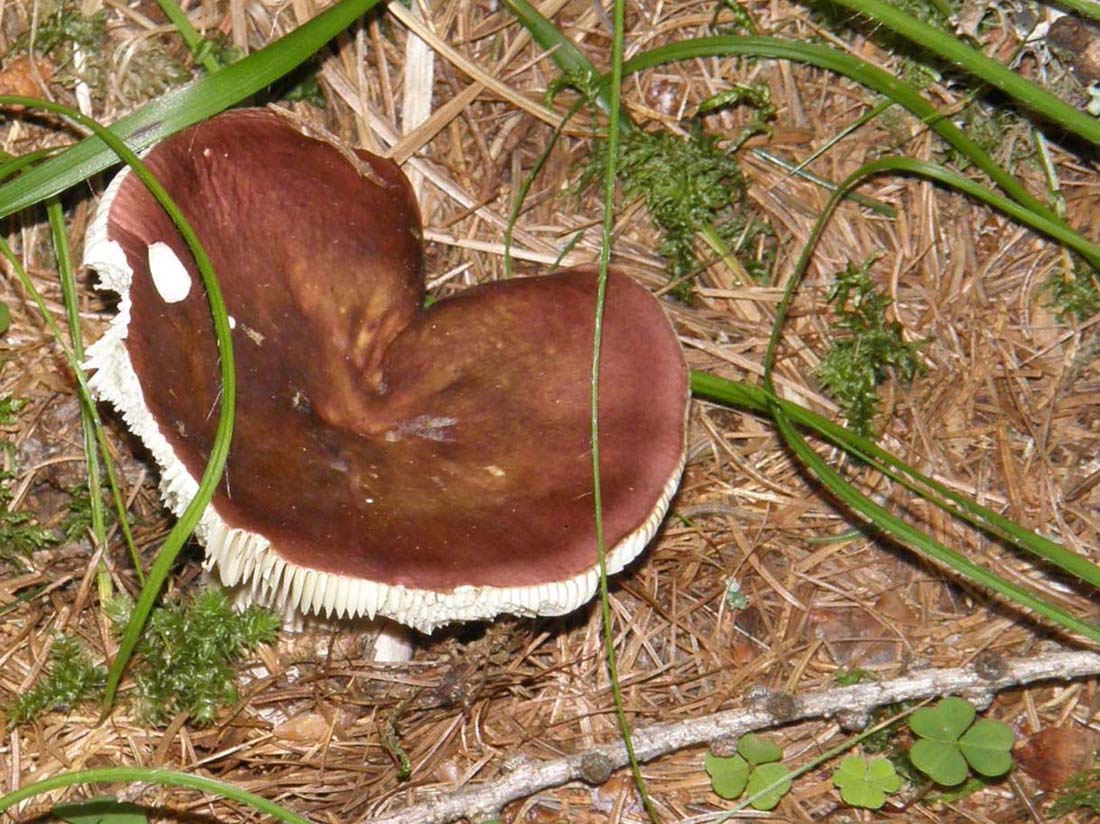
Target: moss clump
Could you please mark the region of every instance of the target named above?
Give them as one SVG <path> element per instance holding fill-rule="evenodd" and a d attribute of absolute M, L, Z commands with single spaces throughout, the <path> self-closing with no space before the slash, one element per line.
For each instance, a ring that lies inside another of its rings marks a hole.
<path fill-rule="evenodd" d="M 39 680 L 31 689 L 19 696 L 7 710 L 8 719 L 15 724 L 27 723 L 45 712 L 57 710 L 68 710 L 82 703 L 97 700 L 105 685 L 105 671 L 103 667 L 95 666 L 82 642 L 77 639 L 68 637 L 58 637 L 51 648 L 47 675 Z"/>
<path fill-rule="evenodd" d="M 923 367 L 917 355 L 920 344 L 904 342 L 901 323 L 886 320 L 886 311 L 892 301 L 878 293 L 870 277 L 870 261 L 861 266 L 850 265 L 842 272 L 838 273 L 828 295 L 836 314 L 832 327 L 837 334 L 817 371 L 818 379 L 828 393 L 838 404 L 853 430 L 865 437 L 871 436 L 871 423 L 877 411 L 879 385 L 891 375 L 908 384 Z"/>
<path fill-rule="evenodd" d="M 214 721 L 219 710 L 238 701 L 237 673 L 233 665 L 259 645 L 273 641 L 281 624 L 280 618 L 269 610 L 254 605 L 241 612 L 235 611 L 222 589 L 212 588 L 200 592 L 188 600 L 164 605 L 153 610 L 135 653 L 135 663 L 132 671 L 137 690 L 138 714 L 152 724 L 165 724 L 180 712 L 186 712 L 197 725 L 208 725 Z M 108 611 L 119 632 L 125 628 L 132 605 L 127 601 L 116 601 L 109 605 Z"/>
<path fill-rule="evenodd" d="M 696 238 L 705 231 L 739 258 L 751 277 L 759 281 L 765 279 L 771 267 L 771 243 L 763 256 L 755 253 L 761 240 L 769 240 L 774 236 L 769 226 L 751 214 L 745 203 L 746 183 L 735 155 L 721 146 L 716 136 L 705 134 L 698 127 L 687 141 L 666 131 L 651 132 L 635 129 L 623 133 L 617 168 L 625 197 L 631 201 L 642 199 L 653 221 L 662 233 L 658 251 L 667 259 L 668 273 L 674 279 L 687 281 L 703 267 L 696 254 Z M 606 143 L 599 143 L 593 162 L 582 177 L 581 187 L 585 188 L 603 176 L 607 161 Z"/>

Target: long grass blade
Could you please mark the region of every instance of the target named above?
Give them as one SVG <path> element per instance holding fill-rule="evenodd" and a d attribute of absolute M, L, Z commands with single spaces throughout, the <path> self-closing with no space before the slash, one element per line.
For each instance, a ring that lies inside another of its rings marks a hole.
<path fill-rule="evenodd" d="M 1025 107 L 1039 114 L 1056 125 L 1092 143 L 1100 143 L 1100 121 L 1079 110 L 960 40 L 905 13 L 897 5 L 877 0 L 834 0 L 838 4 L 866 16 L 876 25 L 887 27 L 917 45 L 920 49 L 934 54 L 1007 94 Z"/>
<path fill-rule="evenodd" d="M 787 444 L 812 472 L 837 498 L 877 527 L 911 547 L 984 587 L 1068 630 L 1095 641 L 1100 641 L 1100 628 L 1045 600 L 1029 590 L 1014 584 L 971 561 L 880 506 L 849 484 L 810 447 L 778 399 L 774 384 L 773 373 L 784 319 L 807 267 L 817 241 L 845 192 L 871 176 L 889 172 L 921 175 L 953 187 L 993 204 L 1008 205 L 1027 213 L 1019 219 L 1046 224 L 1045 216 L 1037 215 L 951 171 L 935 165 L 904 158 L 885 158 L 865 165 L 850 176 L 830 198 L 814 227 L 797 263 L 778 309 L 764 364 L 764 387 L 768 409 Z M 1060 558 L 1056 553 L 1047 559 L 1057 564 Z"/>
<path fill-rule="evenodd" d="M 158 769 L 127 767 L 108 767 L 63 773 L 25 786 L 0 797 L 0 813 L 5 811 L 24 801 L 54 790 L 72 786 L 108 783 L 140 783 L 187 788 L 240 803 L 286 824 L 312 824 L 308 820 L 264 798 L 226 783 L 194 774 Z"/>
<path fill-rule="evenodd" d="M 1092 586 L 1100 588 L 1100 566 L 1048 538 L 1025 528 L 927 476 L 886 450 L 850 430 L 800 405 L 780 399 L 773 399 L 797 426 L 810 431 L 831 445 L 840 448 L 954 516 L 994 537 L 1037 556 Z M 769 415 L 769 397 L 761 387 L 733 381 L 703 372 L 693 372 L 692 389 L 695 396 Z"/>
<path fill-rule="evenodd" d="M 144 624 L 176 558 L 211 500 L 224 469 L 232 432 L 235 409 L 236 386 L 231 334 L 225 304 L 211 263 L 196 234 L 164 188 L 132 150 L 108 129 L 75 110 L 52 102 L 20 97 L 0 96 L 0 105 L 16 105 L 45 110 L 72 120 L 92 132 L 132 170 L 174 222 L 193 254 L 210 304 L 220 361 L 221 395 L 218 423 L 210 455 L 195 496 L 173 527 L 150 569 L 147 580 L 138 598 L 107 677 L 103 711 L 110 709 L 126 666 L 138 641 Z"/>
<path fill-rule="evenodd" d="M 202 77 L 171 93 L 165 95 L 111 126 L 110 133 L 134 151 L 139 151 L 182 129 L 208 118 L 258 92 L 309 58 L 325 43 L 377 4 L 380 0 L 343 0 L 334 6 L 268 46 L 214 74 Z M 0 188 L 0 219 L 60 193 L 117 162 L 117 156 L 100 136 L 91 136 Z"/>
<path fill-rule="evenodd" d="M 604 182 L 604 204 L 593 339 L 590 406 L 591 416 L 591 450 L 595 531 L 599 572 L 599 583 L 605 653 L 610 683 L 622 740 L 625 748 L 635 784 L 651 822 L 659 824 L 660 817 L 649 794 L 635 751 L 618 674 L 607 575 L 600 459 L 599 414 L 599 387 L 603 321 L 613 237 L 615 210 L 616 171 L 620 131 L 620 104 L 625 28 L 625 0 L 615 0 L 613 10 L 614 34 L 609 96 L 610 122 L 608 129 L 608 158 Z"/>

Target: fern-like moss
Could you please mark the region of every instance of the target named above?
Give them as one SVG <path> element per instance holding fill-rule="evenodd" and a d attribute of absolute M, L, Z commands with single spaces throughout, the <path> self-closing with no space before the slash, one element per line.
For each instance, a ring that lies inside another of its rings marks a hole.
<path fill-rule="evenodd" d="M 7 710 L 8 719 L 15 724 L 23 724 L 33 720 L 42 713 L 57 710 L 68 710 L 80 704 L 95 700 L 100 696 L 105 684 L 105 671 L 103 667 L 95 666 L 83 644 L 78 639 L 67 637 L 58 637 L 51 648 L 47 674 L 38 681 L 31 689 L 19 696 Z"/>
<path fill-rule="evenodd" d="M 183 710 L 199 726 L 212 723 L 221 709 L 238 700 L 236 663 L 260 644 L 273 641 L 281 624 L 280 618 L 269 610 L 254 605 L 241 612 L 236 611 L 221 588 L 211 588 L 200 592 L 188 600 L 164 605 L 153 610 L 135 653 L 135 664 L 132 671 L 137 690 L 138 714 L 153 724 L 164 724 Z M 130 602 L 116 601 L 109 605 L 108 613 L 121 633 L 129 618 Z"/>
<path fill-rule="evenodd" d="M 688 141 L 667 132 L 635 129 L 623 134 L 617 166 L 625 197 L 631 201 L 643 199 L 651 218 L 662 234 L 658 250 L 667 260 L 669 275 L 676 280 L 684 280 L 690 293 L 690 278 L 704 267 L 696 253 L 696 238 L 701 232 L 712 229 L 721 243 L 732 251 L 753 278 L 759 281 L 766 279 L 771 267 L 773 233 L 767 224 L 755 216 L 745 202 L 746 183 L 734 153 L 721 146 L 717 137 L 696 130 Z M 596 154 L 581 179 L 582 188 L 603 177 L 607 161 L 607 146 L 602 142 L 597 144 Z M 765 249 L 762 255 L 757 253 L 762 245 Z"/>
<path fill-rule="evenodd" d="M 924 368 L 918 357 L 919 344 L 903 340 L 901 323 L 886 319 L 886 311 L 892 302 L 878 292 L 869 275 L 870 263 L 860 266 L 850 265 L 837 275 L 828 296 L 836 315 L 831 327 L 837 335 L 818 368 L 817 377 L 824 389 L 838 404 L 853 430 L 866 437 L 871 435 L 871 425 L 878 408 L 878 386 L 891 375 L 907 384 Z"/>

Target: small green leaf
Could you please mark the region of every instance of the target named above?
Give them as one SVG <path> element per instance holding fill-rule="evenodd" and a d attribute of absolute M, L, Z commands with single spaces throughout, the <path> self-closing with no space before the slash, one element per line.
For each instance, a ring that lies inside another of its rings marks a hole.
<path fill-rule="evenodd" d="M 832 779 L 835 786 L 840 789 L 842 799 L 851 806 L 872 809 L 880 809 L 885 802 L 886 794 L 898 791 L 901 786 L 901 780 L 891 762 L 884 758 L 878 758 L 869 762 L 865 759 L 858 756 L 850 756 L 842 761 Z"/>
<path fill-rule="evenodd" d="M 919 739 L 909 751 L 909 759 L 916 768 L 930 777 L 937 783 L 946 786 L 954 786 L 963 782 L 969 774 L 967 763 L 956 745 L 952 743 L 927 739 Z"/>
<path fill-rule="evenodd" d="M 739 755 L 728 757 L 723 757 L 708 753 L 705 759 L 705 770 L 711 778 L 712 788 L 716 794 L 723 798 L 730 800 L 737 798 L 742 794 L 747 784 L 750 767 L 747 761 Z"/>
<path fill-rule="evenodd" d="M 935 741 L 955 743 L 972 723 L 976 713 L 974 707 L 967 701 L 958 697 L 952 696 L 943 699 L 934 707 L 921 708 L 915 711 L 909 721 L 910 730 L 918 736 Z"/>
<path fill-rule="evenodd" d="M 10 310 L 6 303 L 0 302 L 0 335 L 5 334 L 9 329 L 11 325 L 11 315 Z"/>
<path fill-rule="evenodd" d="M 68 824 L 148 824 L 148 817 L 140 807 L 108 797 L 82 802 L 57 805 L 53 809 L 53 815 Z"/>
<path fill-rule="evenodd" d="M 782 757 L 782 749 L 774 742 L 750 733 L 742 737 L 738 742 L 737 751 L 747 761 L 754 766 L 779 761 Z"/>
<path fill-rule="evenodd" d="M 1000 721 L 986 719 L 979 721 L 963 734 L 958 743 L 960 751 L 975 772 L 988 777 L 1002 776 L 1011 769 L 1013 762 L 1011 751 L 1015 737 L 1012 728 Z"/>
<path fill-rule="evenodd" d="M 754 796 L 777 782 L 781 782 L 750 802 L 753 808 L 759 810 L 770 810 L 775 808 L 781 800 L 791 789 L 791 782 L 788 769 L 785 765 L 777 763 L 764 763 L 754 768 L 749 776 L 748 787 L 749 797 Z"/>

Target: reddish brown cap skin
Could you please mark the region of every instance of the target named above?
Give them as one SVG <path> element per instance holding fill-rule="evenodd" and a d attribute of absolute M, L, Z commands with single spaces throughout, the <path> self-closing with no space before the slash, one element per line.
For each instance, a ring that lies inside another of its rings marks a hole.
<path fill-rule="evenodd" d="M 525 586 L 575 577 L 595 566 L 589 422 L 589 384 L 596 278 L 590 268 L 481 286 L 422 310 L 423 274 L 418 213 L 409 186 L 394 163 L 371 157 L 362 175 L 342 151 L 302 135 L 273 113 L 245 111 L 227 114 L 178 135 L 150 152 L 147 161 L 189 218 L 212 259 L 234 326 L 239 391 L 237 421 L 225 477 L 213 505 L 227 525 L 264 536 L 289 563 L 378 582 L 444 593 L 460 586 Z M 681 349 L 657 301 L 631 278 L 611 273 L 604 324 L 600 422 L 606 543 L 609 548 L 635 531 L 655 509 L 682 465 L 688 377 Z M 197 287 L 181 303 L 164 303 L 148 272 L 148 244 L 167 241 L 199 282 L 186 246 L 136 179 L 125 180 L 112 207 L 108 235 L 121 244 L 134 271 L 128 352 L 161 430 L 192 477 L 200 477 L 215 431 L 219 371 L 206 298 Z"/>

